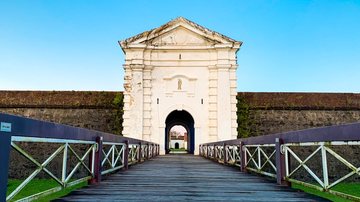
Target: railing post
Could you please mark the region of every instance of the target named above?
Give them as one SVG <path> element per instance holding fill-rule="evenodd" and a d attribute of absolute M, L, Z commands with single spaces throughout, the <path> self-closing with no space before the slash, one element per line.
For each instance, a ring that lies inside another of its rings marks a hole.
<path fill-rule="evenodd" d="M 228 164 L 227 163 L 227 155 L 228 157 L 227 153 L 227 149 L 226 151 L 227 146 L 225 142 L 223 145 L 223 153 L 224 151 L 223 155 L 224 161 L 224 165 Z"/>
<path fill-rule="evenodd" d="M 213 147 L 213 159 L 216 160 L 216 148 L 214 144 Z"/>
<path fill-rule="evenodd" d="M 261 168 L 261 149 L 260 151 L 261 147 L 259 146 L 257 146 L 257 151 L 258 163 L 258 167 L 257 165 L 259 171 Z"/>
<path fill-rule="evenodd" d="M 245 146 L 244 142 L 240 142 L 240 146 L 239 144 L 240 149 L 239 153 L 240 157 L 240 165 L 241 163 L 240 168 L 241 172 L 247 172 L 246 167 L 246 153 Z"/>
<path fill-rule="evenodd" d="M 154 144 L 151 144 L 151 158 L 155 157 L 154 156 Z"/>
<path fill-rule="evenodd" d="M 153 144 L 153 157 L 157 156 L 156 152 L 157 154 L 157 145 L 155 144 Z"/>
<path fill-rule="evenodd" d="M 129 141 L 127 140 L 125 140 L 124 156 L 124 169 L 127 170 L 128 168 L 128 163 L 129 157 L 128 159 L 129 153 Z"/>
<path fill-rule="evenodd" d="M 286 185 L 286 186 L 290 185 L 289 183 L 285 181 L 286 172 L 285 163 L 285 155 L 283 154 L 282 147 L 283 143 L 284 145 L 283 139 L 279 138 L 276 138 L 275 140 L 276 158 L 276 167 L 277 183 L 280 185 Z"/>
<path fill-rule="evenodd" d="M 202 156 L 205 157 L 206 157 L 206 151 L 205 153 L 206 146 L 202 145 Z"/>
<path fill-rule="evenodd" d="M 138 162 L 141 163 L 142 157 L 142 145 L 140 141 L 139 144 L 139 151 L 138 149 L 139 153 L 138 156 L 139 154 Z"/>
<path fill-rule="evenodd" d="M 209 158 L 209 154 L 208 156 L 209 152 L 208 154 L 209 146 L 208 145 L 204 146 L 206 147 L 206 152 L 205 157 L 208 158 Z"/>
<path fill-rule="evenodd" d="M 66 141 L 63 151 L 62 167 L 62 171 L 61 180 L 64 184 L 63 183 L 63 187 L 66 187 L 66 182 L 65 184 L 67 172 L 67 166 L 68 152 L 68 148 L 69 146 L 67 142 Z M 96 165 L 97 161 L 95 159 L 94 161 L 94 176 L 95 176 L 97 169 L 96 170 Z M 95 154 L 94 158 L 96 159 L 96 151 Z"/>
<path fill-rule="evenodd" d="M 202 156 L 205 157 L 206 153 L 204 150 L 206 147 L 207 146 L 202 145 Z"/>
<path fill-rule="evenodd" d="M 96 142 L 98 146 L 94 156 L 93 162 L 94 160 L 94 176 L 93 178 L 89 180 L 89 184 L 96 184 L 100 183 L 101 179 L 101 161 L 102 147 L 103 137 L 97 136 L 96 138 Z"/>
<path fill-rule="evenodd" d="M 151 144 L 147 143 L 147 149 L 146 156 L 146 160 L 149 160 L 150 154 L 150 145 Z"/>
<path fill-rule="evenodd" d="M 328 189 L 329 183 L 328 175 L 327 158 L 325 146 L 323 143 L 321 146 L 321 150 L 322 166 L 323 177 L 324 187 L 322 187 L 326 190 Z"/>
<path fill-rule="evenodd" d="M 0 169 L 0 201 L 6 201 L 7 184 L 8 180 L 8 179 L 9 159 L 11 146 L 11 137 L 10 133 L 4 132 L 0 132 L 0 140 L 1 144 L 0 151 L 0 160 L 1 164 Z"/>

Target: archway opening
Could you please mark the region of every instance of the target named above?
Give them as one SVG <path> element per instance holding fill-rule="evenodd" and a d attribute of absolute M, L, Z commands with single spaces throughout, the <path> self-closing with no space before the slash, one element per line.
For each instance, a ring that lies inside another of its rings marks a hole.
<path fill-rule="evenodd" d="M 189 131 L 182 125 L 175 125 L 171 127 L 169 137 L 169 145 L 170 153 L 188 153 L 188 135 Z"/>
<path fill-rule="evenodd" d="M 172 150 L 176 150 L 175 148 L 175 144 L 177 141 L 180 150 L 183 145 L 183 150 L 187 153 L 193 154 L 194 152 L 195 139 L 194 138 L 195 133 L 194 124 L 194 120 L 190 113 L 184 110 L 179 111 L 174 111 L 169 114 L 166 119 L 165 138 L 165 150 L 168 155 Z"/>

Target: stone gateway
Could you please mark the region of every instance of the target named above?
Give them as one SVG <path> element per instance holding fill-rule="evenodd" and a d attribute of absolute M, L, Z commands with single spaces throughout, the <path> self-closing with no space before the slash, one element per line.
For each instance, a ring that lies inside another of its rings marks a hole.
<path fill-rule="evenodd" d="M 184 18 L 179 17 L 159 27 L 119 42 L 121 47 L 125 54 L 124 99 L 123 136 L 153 141 L 160 144 L 162 154 L 167 153 L 169 146 L 169 131 L 173 125 L 183 125 L 187 130 L 189 143 L 188 148 L 189 153 L 198 154 L 198 145 L 207 142 L 233 139 L 237 137 L 237 110 L 236 105 L 237 101 L 236 74 L 237 65 L 236 54 L 242 43 L 210 30 Z"/>

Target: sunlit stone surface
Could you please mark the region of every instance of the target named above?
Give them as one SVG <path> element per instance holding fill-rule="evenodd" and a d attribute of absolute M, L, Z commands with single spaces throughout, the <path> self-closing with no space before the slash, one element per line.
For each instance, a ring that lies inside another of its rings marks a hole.
<path fill-rule="evenodd" d="M 198 145 L 202 143 L 236 138 L 237 134 L 236 109 L 236 71 L 237 67 L 236 54 L 242 43 L 205 28 L 182 17 L 175 19 L 160 27 L 140 34 L 119 42 L 125 54 L 124 111 L 123 133 L 125 136 L 157 142 L 161 145 L 161 154 L 165 153 L 166 118 L 174 110 L 184 110 L 191 114 L 194 120 L 194 128 L 195 154 L 198 154 Z"/>

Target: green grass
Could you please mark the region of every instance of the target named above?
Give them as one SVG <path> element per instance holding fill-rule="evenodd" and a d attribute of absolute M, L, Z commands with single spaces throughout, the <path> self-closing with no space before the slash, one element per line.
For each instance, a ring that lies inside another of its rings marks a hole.
<path fill-rule="evenodd" d="M 15 196 L 12 200 L 13 201 L 32 195 L 59 186 L 59 184 L 55 181 L 51 179 L 33 179 L 16 195 Z M 44 202 L 46 201 L 50 201 L 57 198 L 64 196 L 77 189 L 87 185 L 87 182 L 82 182 L 82 183 L 63 189 L 62 190 L 40 198 L 35 201 L 39 201 Z M 7 196 L 21 184 L 22 180 L 10 179 L 9 179 L 7 191 Z"/>
<path fill-rule="evenodd" d="M 80 183 L 76 185 L 69 187 L 58 192 L 51 194 L 40 199 L 37 201 L 44 202 L 45 202 L 53 200 L 69 194 L 73 191 L 82 187 L 86 186 L 87 184 L 87 182 L 83 182 L 81 183 Z"/>
<path fill-rule="evenodd" d="M 333 190 L 344 193 L 355 196 L 360 197 L 360 183 L 341 183 L 337 185 L 333 188 Z"/>
<path fill-rule="evenodd" d="M 176 148 L 172 148 L 169 150 L 174 151 L 186 151 L 186 149 L 184 148 L 174 149 Z"/>
<path fill-rule="evenodd" d="M 327 192 L 323 192 L 312 188 L 306 187 L 302 185 L 294 183 L 292 183 L 292 188 L 297 189 L 303 190 L 305 192 L 322 197 L 328 199 L 332 201 L 339 202 L 350 202 L 353 200 L 346 199 L 339 196 L 334 195 Z M 341 183 L 332 188 L 332 190 L 344 193 L 350 195 L 360 197 L 360 183 Z"/>

